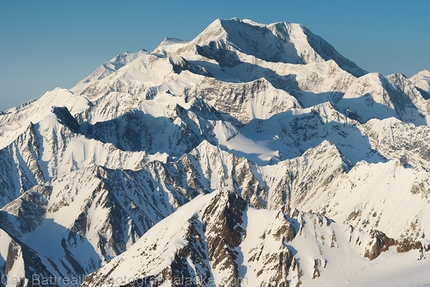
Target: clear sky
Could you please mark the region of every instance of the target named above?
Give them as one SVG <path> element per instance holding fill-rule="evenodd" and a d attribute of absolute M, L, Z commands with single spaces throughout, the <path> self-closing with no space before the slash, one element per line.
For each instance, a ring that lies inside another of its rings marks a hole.
<path fill-rule="evenodd" d="M 70 88 L 105 62 L 125 51 L 152 50 L 166 37 L 192 39 L 217 18 L 226 19 L 236 17 L 266 24 L 281 21 L 300 23 L 329 42 L 342 54 L 366 70 L 383 74 L 400 73 L 411 76 L 421 70 L 430 69 L 430 0 L 403 1 L 399 0 L 279 0 L 269 1 L 209 0 L 193 1 L 189 0 L 161 1 L 127 0 L 36 0 L 0 0 L 0 111 L 30 99 L 40 97 L 46 91 L 59 87 Z"/>

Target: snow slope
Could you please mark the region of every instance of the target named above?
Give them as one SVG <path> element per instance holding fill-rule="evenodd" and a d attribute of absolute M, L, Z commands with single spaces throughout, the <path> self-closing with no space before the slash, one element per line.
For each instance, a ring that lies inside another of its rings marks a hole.
<path fill-rule="evenodd" d="M 422 286 L 429 284 L 427 277 L 430 219 L 428 204 L 430 185 L 429 73 L 425 70 L 408 79 L 400 74 L 384 76 L 377 73 L 368 73 L 341 55 L 328 43 L 301 25 L 284 22 L 265 24 L 235 18 L 228 20 L 216 20 L 189 42 L 168 37 L 152 51 L 125 52 L 108 61 L 69 90 L 58 88 L 35 100 L 0 113 L 0 276 L 11 279 L 0 286 L 34 286 L 32 279 L 75 279 L 71 285 L 64 280 L 44 281 L 45 286 L 117 286 L 129 284 L 148 286 L 157 281 L 163 286 Z"/>

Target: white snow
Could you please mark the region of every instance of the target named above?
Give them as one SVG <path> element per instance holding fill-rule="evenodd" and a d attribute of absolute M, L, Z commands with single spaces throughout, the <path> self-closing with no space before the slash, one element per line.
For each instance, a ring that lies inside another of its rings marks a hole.
<path fill-rule="evenodd" d="M 167 217 L 145 233 L 145 235 L 135 244 L 129 248 L 126 253 L 115 258 L 107 265 L 102 268 L 108 268 L 113 264 L 122 263 L 109 274 L 109 278 L 105 279 L 101 286 L 116 286 L 109 284 L 110 278 L 126 278 L 121 284 L 126 284 L 132 281 L 133 278 L 142 278 L 142 271 L 144 270 L 146 276 L 159 273 L 173 261 L 173 256 L 175 251 L 184 246 L 187 242 L 185 238 L 188 225 L 188 220 L 195 214 L 218 193 L 214 192 L 211 194 L 197 197 L 189 203 L 180 208 L 173 214 Z M 145 253 L 150 248 L 160 250 L 159 252 Z M 147 262 L 152 263 L 142 265 L 142 258 Z"/>
<path fill-rule="evenodd" d="M 429 259 L 421 258 L 417 250 L 399 254 L 393 248 L 371 261 L 363 256 L 372 242 L 371 230 L 378 230 L 397 240 L 407 239 L 429 245 L 430 211 L 428 200 L 430 187 L 429 126 L 430 119 L 426 94 L 430 89 L 430 71 L 423 71 L 408 79 L 400 75 L 368 74 L 340 55 L 326 42 L 298 24 L 282 22 L 267 25 L 235 18 L 230 20 L 217 20 L 190 42 L 168 37 L 153 51 L 125 52 L 105 63 L 70 90 L 57 88 L 36 100 L 8 110 L 0 115 L 0 148 L 2 152 L 0 191 L 13 201 L 1 210 L 20 217 L 19 200 L 12 200 L 33 186 L 47 190 L 48 209 L 35 230 L 18 238 L 37 253 L 50 269 L 66 274 L 69 267 L 59 265 L 66 256 L 62 241 L 67 236 L 81 214 L 85 213 L 90 228 L 84 232 L 83 241 L 70 248 L 77 261 L 85 265 L 85 272 L 94 271 L 100 262 L 107 262 L 99 272 L 109 272 L 110 278 L 128 278 L 123 285 L 136 276 L 156 275 L 171 263 L 176 251 L 187 244 L 186 233 L 190 218 L 201 215 L 203 209 L 219 191 L 192 199 L 195 194 L 223 188 L 236 189 L 267 207 L 258 210 L 248 206 L 244 227 L 247 235 L 237 249 L 240 276 L 249 279 L 245 283 L 256 284 L 273 280 L 273 266 L 264 264 L 264 260 L 250 260 L 259 252 L 266 256 L 290 253 L 301 264 L 301 279 L 297 270 L 284 277 L 293 285 L 301 281 L 304 286 L 428 286 Z M 113 208 L 100 207 L 111 195 L 102 187 L 107 179 L 95 174 L 111 169 L 126 177 L 133 172 L 149 172 L 144 182 L 118 191 L 130 213 L 122 232 L 128 237 L 138 216 L 147 216 L 152 224 L 175 210 L 181 203 L 172 195 L 173 189 L 190 202 L 154 226 L 140 238 L 130 238 L 123 246 L 127 251 L 119 256 L 109 243 L 101 255 L 100 239 L 103 234 L 110 241 L 113 231 L 106 227 Z M 125 120 L 103 143 L 80 131 L 63 126 L 52 111 L 52 107 L 66 107 L 74 118 L 89 129 L 121 118 L 128 113 L 138 113 L 137 120 L 144 123 L 155 152 L 122 150 L 116 146 L 115 132 L 120 135 L 126 127 Z M 284 200 L 300 213 L 295 224 L 300 226 L 300 232 L 290 243 L 276 238 L 273 232 L 292 223 L 279 210 Z M 4 268 L 12 239 L 4 230 L 0 230 L 0 267 Z M 8 276 L 25 277 L 22 249 L 17 248 L 17 256 Z M 181 166 L 182 161 L 194 166 L 180 179 L 170 179 L 168 172 Z M 312 279 L 316 260 L 322 264 L 320 278 Z M 217 269 L 213 276 L 218 282 L 231 271 Z M 229 62 L 223 63 L 215 48 L 224 48 Z M 248 172 L 241 187 L 236 184 L 238 172 Z M 190 194 L 192 180 L 197 180 L 201 186 Z M 183 149 L 174 145 L 179 139 L 185 142 Z M 205 114 L 206 108 L 220 113 Z M 59 271 L 51 265 L 50 259 L 58 265 Z M 150 212 L 143 207 L 154 203 Z M 166 163 L 173 158 L 179 160 L 173 163 Z"/>
<path fill-rule="evenodd" d="M 418 73 L 410 78 L 411 82 L 415 84 L 416 86 L 425 91 L 430 92 L 430 71 L 428 70 L 423 70 Z"/>
<path fill-rule="evenodd" d="M 346 258 L 340 254 L 332 259 L 328 264 L 321 277 L 315 279 L 303 278 L 302 282 L 304 286 L 346 286 L 357 287 L 368 286 L 381 287 L 428 286 L 429 282 L 428 271 L 430 267 L 430 259 L 416 260 L 419 257 L 418 252 L 414 251 L 403 253 L 398 253 L 391 249 L 372 261 L 350 257 Z"/>

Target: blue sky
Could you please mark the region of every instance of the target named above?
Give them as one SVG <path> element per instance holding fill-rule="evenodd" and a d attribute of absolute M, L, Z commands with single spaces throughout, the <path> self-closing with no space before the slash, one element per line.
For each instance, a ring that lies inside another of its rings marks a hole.
<path fill-rule="evenodd" d="M 30 99 L 40 97 L 46 91 L 59 87 L 70 88 L 102 64 L 121 52 L 155 48 L 165 37 L 175 37 L 183 39 L 192 39 L 213 21 L 218 18 L 227 19 L 234 17 L 249 19 L 265 24 L 280 21 L 300 23 L 329 42 L 342 54 L 366 70 L 388 74 L 396 72 L 411 76 L 421 70 L 430 68 L 430 0 L 417 0 L 411 1 L 389 0 L 326 0 L 243 1 L 233 0 L 201 1 L 179 0 L 174 1 L 112 0 L 95 1 L 81 0 L 66 1 L 52 0 L 0 0 L 0 111 Z"/>

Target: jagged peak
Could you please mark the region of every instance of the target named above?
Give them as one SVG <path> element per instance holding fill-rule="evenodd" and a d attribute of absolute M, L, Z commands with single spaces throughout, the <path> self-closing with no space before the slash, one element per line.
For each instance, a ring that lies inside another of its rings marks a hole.
<path fill-rule="evenodd" d="M 213 211 L 210 213 L 214 213 L 214 209 L 218 209 L 218 212 L 223 210 L 227 208 L 237 208 L 239 207 L 243 209 L 246 204 L 246 203 L 243 198 L 242 198 L 236 192 L 229 189 L 223 188 L 221 188 L 214 191 L 213 190 L 214 195 L 213 195 L 211 200 L 208 202 L 207 207 Z M 230 205 L 229 203 L 233 203 L 237 201 L 235 200 L 239 200 L 241 204 L 239 206 L 235 206 L 235 204 Z M 207 217 L 207 213 L 208 209 L 207 208 L 204 212 Z"/>
<path fill-rule="evenodd" d="M 304 152 L 302 156 L 304 156 L 309 157 L 314 155 L 319 154 L 323 151 L 326 152 L 331 153 L 331 151 L 333 151 L 337 153 L 340 157 L 340 152 L 335 145 L 331 143 L 327 140 L 323 140 L 320 144 L 313 148 L 310 148 Z"/>
<path fill-rule="evenodd" d="M 340 160 L 342 163 L 342 165 L 345 170 L 349 170 L 353 166 L 351 162 L 347 159 L 346 158 L 337 147 L 336 145 L 331 143 L 327 140 L 323 140 L 320 144 L 313 148 L 306 150 L 302 157 L 307 158 L 315 158 L 313 159 L 321 158 L 321 155 L 325 154 L 324 155 L 323 159 L 325 160 L 329 159 L 332 161 Z"/>
<path fill-rule="evenodd" d="M 235 32 L 237 30 L 243 29 L 246 27 L 260 28 L 265 29 L 269 29 L 269 30 L 278 28 L 279 29 L 283 28 L 290 29 L 296 28 L 300 30 L 306 29 L 303 25 L 295 23 L 285 22 L 286 21 L 272 23 L 268 24 L 264 24 L 256 22 L 250 19 L 244 19 L 242 20 L 236 17 L 229 19 L 217 19 L 210 24 L 201 34 L 205 34 L 207 32 L 212 32 L 218 30 L 225 32 L 222 34 L 227 36 L 231 33 Z"/>
<path fill-rule="evenodd" d="M 226 41 L 227 33 L 227 32 L 223 26 L 223 22 L 226 20 L 216 19 L 194 39 L 191 42 L 191 44 L 196 45 L 205 45 L 205 44 L 210 42 L 211 41 L 218 41 L 222 40 Z"/>
<path fill-rule="evenodd" d="M 190 150 L 190 154 L 195 155 L 207 154 L 211 154 L 223 152 L 219 147 L 213 144 L 206 140 L 203 140 L 200 144 L 195 147 L 191 152 Z"/>
<path fill-rule="evenodd" d="M 388 79 L 394 79 L 404 81 L 404 80 L 408 80 L 407 76 L 401 73 L 392 73 L 394 74 L 390 74 L 385 77 Z"/>
<path fill-rule="evenodd" d="M 197 53 L 209 58 L 213 58 L 218 61 L 217 58 L 219 51 L 225 51 L 221 53 L 225 59 L 227 53 L 234 52 L 247 54 L 269 62 L 281 62 L 295 64 L 303 64 L 333 60 L 343 69 L 357 77 L 368 73 L 360 68 L 354 63 L 341 55 L 328 43 L 320 37 L 315 35 L 307 28 L 299 24 L 284 22 L 279 22 L 266 25 L 257 23 L 249 20 L 243 21 L 237 18 L 226 20 L 217 19 L 213 22 L 189 44 L 197 47 Z M 236 63 L 232 54 L 228 63 L 223 63 L 233 65 Z"/>

